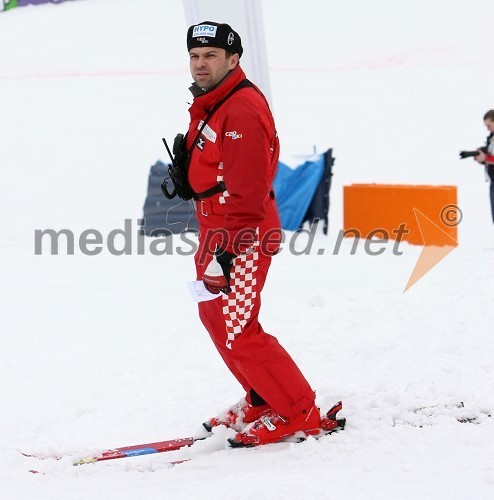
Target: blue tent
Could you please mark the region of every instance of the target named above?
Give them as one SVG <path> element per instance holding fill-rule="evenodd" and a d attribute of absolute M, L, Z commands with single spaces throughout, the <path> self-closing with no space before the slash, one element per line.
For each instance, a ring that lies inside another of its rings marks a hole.
<path fill-rule="evenodd" d="M 324 221 L 324 234 L 327 234 L 328 226 L 329 198 L 329 192 L 331 184 L 332 168 L 334 161 L 331 148 L 326 153 L 312 156 L 302 164 L 293 169 L 279 161 L 277 174 L 273 184 L 279 210 L 282 228 L 288 230 L 299 230 L 305 221 L 312 222 L 317 219 Z"/>
<path fill-rule="evenodd" d="M 332 148 L 325 153 L 311 156 L 302 164 L 293 169 L 279 161 L 277 174 L 274 181 L 274 189 L 280 214 L 282 228 L 288 230 L 299 230 L 305 221 L 312 222 L 319 219 L 324 222 L 323 230 L 327 235 L 328 227 L 329 195 L 333 165 Z M 159 161 L 151 167 L 148 185 L 148 191 L 144 207 L 144 214 L 145 224 L 144 231 L 146 235 L 156 236 L 162 234 L 180 233 L 185 231 L 198 229 L 198 224 L 193 211 L 192 203 L 183 201 L 177 197 L 170 201 L 163 196 L 160 186 L 164 178 L 168 176 L 167 167 L 163 162 Z"/>

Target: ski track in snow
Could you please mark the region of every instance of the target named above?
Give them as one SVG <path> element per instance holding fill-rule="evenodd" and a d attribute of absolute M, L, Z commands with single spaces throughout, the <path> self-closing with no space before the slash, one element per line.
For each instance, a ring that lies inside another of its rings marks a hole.
<path fill-rule="evenodd" d="M 189 77 L 184 39 L 186 30 L 181 2 L 147 0 L 138 6 L 130 0 L 90 0 L 11 10 L 0 15 L 0 173 L 0 198 L 7 223 L 1 235 L 0 270 L 0 388 L 0 499 L 227 498 L 494 499 L 494 392 L 493 280 L 494 238 L 482 168 L 470 161 L 458 162 L 458 150 L 479 146 L 486 134 L 480 118 L 492 105 L 493 72 L 490 33 L 494 6 L 490 0 L 418 2 L 405 6 L 389 0 L 335 6 L 319 0 L 306 3 L 276 0 L 263 3 L 275 114 L 285 156 L 333 147 L 336 158 L 331 196 L 330 236 L 317 235 L 311 255 L 295 257 L 285 250 L 275 258 L 263 296 L 262 325 L 288 349 L 314 387 L 322 410 L 342 399 L 348 427 L 343 432 L 298 444 L 286 443 L 248 450 L 225 449 L 226 430 L 219 429 L 213 438 L 183 451 L 73 467 L 72 460 L 100 449 L 190 436 L 204 419 L 238 400 L 241 393 L 206 336 L 185 285 L 194 275 L 193 258 L 177 255 L 153 256 L 146 241 L 146 254 L 116 257 L 105 250 L 98 256 L 34 255 L 34 229 L 71 229 L 76 236 L 89 227 L 107 233 L 141 217 L 150 165 L 165 155 L 160 140 L 186 128 Z M 345 239 L 337 256 L 332 254 L 342 222 L 342 185 L 369 182 L 457 185 L 464 218 L 459 228 L 460 245 L 404 295 L 403 291 L 422 248 L 401 244 L 402 256 L 393 255 L 391 243 L 380 257 L 367 256 L 361 242 L 356 255 L 350 255 L 353 241 Z M 24 458 L 19 451 L 64 456 L 59 460 Z M 167 461 L 171 459 L 194 459 L 171 468 Z M 289 34 L 303 32 L 310 25 L 311 36 L 300 38 Z"/>

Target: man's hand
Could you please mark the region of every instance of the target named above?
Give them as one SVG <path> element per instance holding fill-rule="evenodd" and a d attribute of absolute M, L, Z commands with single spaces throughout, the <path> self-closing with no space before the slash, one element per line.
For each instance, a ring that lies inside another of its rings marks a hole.
<path fill-rule="evenodd" d="M 228 252 L 218 247 L 211 261 L 208 265 L 205 271 L 202 279 L 206 288 L 210 293 L 217 294 L 221 292 L 228 294 L 232 291 L 229 285 L 230 281 L 230 274 L 234 259 L 237 256 Z"/>
<path fill-rule="evenodd" d="M 486 155 L 483 151 L 479 150 L 478 151 L 478 155 L 474 157 L 475 161 L 482 164 L 483 163 L 485 163 L 486 159 Z"/>

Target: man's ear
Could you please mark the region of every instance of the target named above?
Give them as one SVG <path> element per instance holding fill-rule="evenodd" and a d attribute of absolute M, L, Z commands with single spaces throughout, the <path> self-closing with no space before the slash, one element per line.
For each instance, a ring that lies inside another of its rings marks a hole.
<path fill-rule="evenodd" d="M 239 55 L 236 53 L 230 57 L 229 64 L 229 69 L 231 70 L 235 68 L 239 63 Z"/>

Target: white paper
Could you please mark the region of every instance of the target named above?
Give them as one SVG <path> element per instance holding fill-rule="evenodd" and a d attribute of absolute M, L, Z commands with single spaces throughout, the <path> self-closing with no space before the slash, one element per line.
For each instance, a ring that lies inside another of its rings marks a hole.
<path fill-rule="evenodd" d="M 221 293 L 215 294 L 210 293 L 206 288 L 202 280 L 189 282 L 188 281 L 187 285 L 192 298 L 195 302 L 199 302 L 213 300 L 219 298 L 221 295 Z"/>

